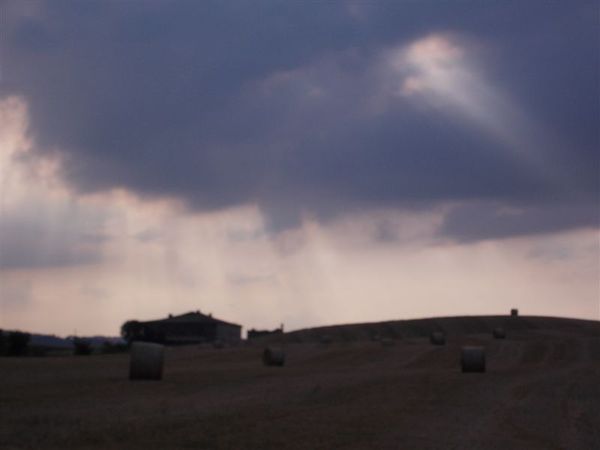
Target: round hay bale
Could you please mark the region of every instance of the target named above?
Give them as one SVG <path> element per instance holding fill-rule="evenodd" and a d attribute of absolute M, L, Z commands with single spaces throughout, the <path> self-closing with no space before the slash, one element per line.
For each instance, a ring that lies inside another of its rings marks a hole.
<path fill-rule="evenodd" d="M 395 345 L 395 340 L 391 338 L 381 338 L 380 342 L 383 347 L 389 347 Z"/>
<path fill-rule="evenodd" d="M 164 346 L 159 344 L 144 342 L 135 342 L 131 345 L 130 356 L 130 369 L 129 376 L 130 380 L 160 380 L 162 377 L 164 357 Z"/>
<path fill-rule="evenodd" d="M 510 313 L 511 317 L 518 317 L 518 309 L 514 308 L 512 309 L 511 309 Z"/>
<path fill-rule="evenodd" d="M 269 366 L 277 366 L 282 367 L 285 363 L 285 354 L 282 349 L 278 349 L 271 347 L 267 347 L 263 352 L 263 361 L 264 365 Z"/>
<path fill-rule="evenodd" d="M 461 367 L 463 373 L 470 372 L 485 372 L 486 368 L 485 355 L 484 348 L 480 346 L 465 346 L 461 348 Z"/>
<path fill-rule="evenodd" d="M 431 344 L 436 345 L 445 345 L 446 343 L 446 337 L 444 333 L 440 331 L 435 331 L 430 334 L 430 340 Z"/>
<path fill-rule="evenodd" d="M 331 336 L 327 335 L 320 335 L 319 338 L 319 343 L 326 345 L 331 344 L 332 340 Z"/>
<path fill-rule="evenodd" d="M 504 328 L 500 327 L 497 327 L 493 329 L 493 337 L 496 339 L 505 339 L 506 337 L 506 332 Z"/>
<path fill-rule="evenodd" d="M 375 342 L 380 341 L 382 340 L 382 336 L 377 333 L 371 335 L 371 340 Z"/>

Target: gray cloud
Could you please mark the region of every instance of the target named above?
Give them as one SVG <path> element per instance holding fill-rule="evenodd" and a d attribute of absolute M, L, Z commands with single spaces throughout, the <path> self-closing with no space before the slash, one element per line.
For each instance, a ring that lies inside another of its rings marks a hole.
<path fill-rule="evenodd" d="M 31 268 L 41 268 L 87 264 L 99 261 L 101 257 L 104 242 L 106 238 L 101 232 L 100 224 L 90 217 L 62 208 L 56 208 L 52 211 L 34 210 L 27 210 L 23 209 L 2 214 L 0 222 L 0 270 Z"/>
<path fill-rule="evenodd" d="M 296 226 L 304 212 L 325 219 L 356 210 L 374 207 L 425 208 L 447 201 L 474 202 L 482 207 L 467 212 L 480 218 L 481 226 L 467 225 L 456 210 L 447 220 L 444 231 L 462 240 L 597 225 L 597 214 L 579 213 L 564 221 L 559 214 L 539 213 L 548 202 L 556 212 L 575 200 L 584 212 L 598 201 L 598 30 L 594 2 L 504 2 L 491 5 L 472 2 L 283 3 L 270 2 L 82 3 L 66 1 L 41 4 L 25 16 L 17 4 L 12 4 L 0 50 L 3 58 L 1 95 L 21 94 L 30 106 L 31 132 L 41 153 L 57 152 L 62 156 L 64 175 L 74 188 L 87 193 L 121 185 L 143 196 L 176 196 L 197 210 L 215 209 L 252 202 L 260 205 L 267 214 L 272 231 Z M 448 30 L 467 36 L 488 46 L 491 78 L 562 142 L 553 164 L 570 180 L 568 189 L 538 177 L 534 170 L 509 157 L 501 144 L 460 119 L 392 100 L 381 58 L 387 49 L 408 43 L 430 33 Z M 532 210 L 524 218 L 499 221 L 490 209 L 499 204 Z M 483 226 L 493 218 L 494 226 Z"/>

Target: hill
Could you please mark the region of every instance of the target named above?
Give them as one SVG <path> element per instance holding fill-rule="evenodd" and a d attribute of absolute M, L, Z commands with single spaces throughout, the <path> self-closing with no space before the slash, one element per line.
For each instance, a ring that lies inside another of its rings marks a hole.
<path fill-rule="evenodd" d="M 365 340 L 376 338 L 390 338 L 394 339 L 428 337 L 432 331 L 443 331 L 449 336 L 457 337 L 477 333 L 486 333 L 497 327 L 502 327 L 509 331 L 527 331 L 550 329 L 557 331 L 574 332 L 598 336 L 599 330 L 599 322 L 587 320 L 537 316 L 525 316 L 515 317 L 498 315 L 496 316 L 461 316 L 428 318 L 343 325 L 335 325 L 304 329 L 286 333 L 287 341 L 292 342 L 317 342 L 326 337 L 332 341 L 347 342 Z M 268 336 L 264 341 L 277 341 L 277 336 Z"/>
<path fill-rule="evenodd" d="M 127 354 L 53 358 L 0 358 L 0 443 L 5 448 L 69 448 L 334 449 L 505 449 L 600 449 L 600 322 L 538 317 L 460 317 L 416 320 L 319 328 L 288 333 L 285 346 L 287 359 L 284 367 L 264 367 L 260 361 L 264 341 L 253 341 L 237 347 L 218 349 L 207 346 L 167 348 L 163 381 L 129 382 Z M 470 344 L 484 346 L 488 365 L 485 373 L 466 374 L 460 372 L 460 346 Z M 432 346 L 426 337 L 432 328 L 442 327 L 449 335 L 446 346 Z M 493 339 L 490 326 L 505 325 L 507 339 Z M 373 340 L 371 333 L 379 334 L 386 341 Z M 324 334 L 331 335 L 330 344 L 322 343 Z"/>
<path fill-rule="evenodd" d="M 37 334 L 33 333 L 35 334 L 30 334 L 30 340 L 29 345 L 39 347 L 44 347 L 52 349 L 73 349 L 73 344 L 72 340 L 67 339 L 52 335 Z"/>

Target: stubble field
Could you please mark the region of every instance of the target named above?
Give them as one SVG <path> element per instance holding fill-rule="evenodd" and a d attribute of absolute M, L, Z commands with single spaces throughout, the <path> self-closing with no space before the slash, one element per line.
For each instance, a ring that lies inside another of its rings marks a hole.
<path fill-rule="evenodd" d="M 432 319 L 307 330 L 286 335 L 286 367 L 263 367 L 260 357 L 266 341 L 220 349 L 198 346 L 167 349 L 163 381 L 128 381 L 128 354 L 0 359 L 0 449 L 78 448 L 168 449 L 175 448 L 226 449 L 491 449 L 600 449 L 600 322 L 532 317 L 474 317 Z M 460 347 L 468 343 L 486 347 L 487 373 L 462 374 L 459 367 Z M 432 346 L 426 336 L 433 328 L 447 331 L 447 346 Z M 505 340 L 492 339 L 491 328 L 500 325 L 506 328 L 508 335 Z M 320 343 L 326 334 L 331 343 Z"/>

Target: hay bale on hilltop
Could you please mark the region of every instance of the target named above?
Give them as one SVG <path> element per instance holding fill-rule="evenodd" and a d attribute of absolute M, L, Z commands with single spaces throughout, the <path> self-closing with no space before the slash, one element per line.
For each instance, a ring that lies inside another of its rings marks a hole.
<path fill-rule="evenodd" d="M 493 329 L 493 337 L 496 339 L 505 339 L 506 337 L 506 332 L 504 328 L 500 327 L 497 327 Z"/>
<path fill-rule="evenodd" d="M 511 309 L 510 313 L 511 317 L 518 317 L 518 309 L 514 308 L 512 309 Z"/>
<path fill-rule="evenodd" d="M 446 338 L 445 334 L 441 331 L 435 331 L 430 334 L 430 340 L 431 344 L 436 345 L 445 345 L 446 343 Z"/>
<path fill-rule="evenodd" d="M 461 348 L 461 368 L 463 373 L 472 372 L 485 372 L 486 368 L 485 353 L 484 348 L 480 346 L 465 346 Z"/>
<path fill-rule="evenodd" d="M 269 366 L 277 366 L 282 367 L 285 363 L 285 354 L 283 349 L 279 349 L 271 347 L 267 347 L 263 352 L 263 361 L 264 365 Z"/>
<path fill-rule="evenodd" d="M 135 342 L 131 345 L 130 356 L 130 369 L 129 376 L 130 380 L 160 380 L 162 377 L 164 357 L 164 346 L 159 344 L 144 342 Z"/>

